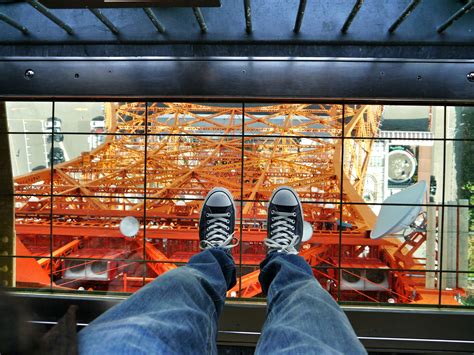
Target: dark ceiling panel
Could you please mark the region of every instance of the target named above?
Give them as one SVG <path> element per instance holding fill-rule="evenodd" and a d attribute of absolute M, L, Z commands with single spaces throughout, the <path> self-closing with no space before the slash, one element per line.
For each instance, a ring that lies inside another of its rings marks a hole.
<path fill-rule="evenodd" d="M 0 21 L 0 44 L 174 44 L 281 44 L 334 45 L 471 45 L 474 41 L 474 11 L 466 13 L 441 34 L 436 29 L 444 23 L 466 3 L 459 0 L 436 0 L 422 1 L 403 21 L 392 34 L 388 30 L 404 11 L 412 0 L 365 0 L 354 16 L 346 33 L 341 31 L 356 3 L 348 0 L 321 0 L 307 1 L 298 33 L 293 32 L 300 2 L 284 0 L 260 0 L 251 2 L 251 29 L 246 23 L 246 7 L 243 0 L 222 0 L 222 6 L 217 8 L 200 8 L 206 27 L 206 33 L 202 30 L 191 8 L 153 8 L 155 16 L 166 29 L 166 33 L 159 32 L 141 8 L 102 9 L 102 12 L 118 30 L 118 35 L 111 32 L 88 9 L 52 9 L 50 12 L 74 30 L 73 36 L 67 33 L 26 2 L 0 4 L 0 12 L 29 30 L 27 35 L 18 29 Z"/>

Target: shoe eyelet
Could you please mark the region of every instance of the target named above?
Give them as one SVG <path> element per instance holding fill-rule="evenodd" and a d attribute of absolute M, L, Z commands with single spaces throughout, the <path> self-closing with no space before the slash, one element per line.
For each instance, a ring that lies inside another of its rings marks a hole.
<path fill-rule="evenodd" d="M 232 216 L 231 215 L 230 211 L 229 213 L 228 211 L 226 215 L 228 216 L 226 217 L 228 217 Z"/>
<path fill-rule="evenodd" d="M 226 230 L 229 230 L 230 229 L 229 226 L 226 226 Z"/>
<path fill-rule="evenodd" d="M 275 211 L 273 210 L 271 210 L 271 214 L 273 215 Z"/>
<path fill-rule="evenodd" d="M 206 217 L 209 217 L 209 213 L 206 213 Z"/>
<path fill-rule="evenodd" d="M 296 217 L 296 211 L 295 213 L 294 211 L 292 215 L 295 217 Z"/>
<path fill-rule="evenodd" d="M 295 220 L 290 220 L 292 224 L 295 224 Z"/>

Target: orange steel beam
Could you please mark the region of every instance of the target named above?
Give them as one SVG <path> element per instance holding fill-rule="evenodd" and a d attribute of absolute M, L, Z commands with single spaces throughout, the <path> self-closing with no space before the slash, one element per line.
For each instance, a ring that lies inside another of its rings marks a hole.
<path fill-rule="evenodd" d="M 158 276 L 165 272 L 169 271 L 178 267 L 172 263 L 162 263 L 165 261 L 169 261 L 169 259 L 161 252 L 157 249 L 150 243 L 145 241 L 145 250 L 147 258 L 152 260 L 157 262 L 156 263 L 152 262 L 148 262 L 147 264 L 156 274 Z"/>

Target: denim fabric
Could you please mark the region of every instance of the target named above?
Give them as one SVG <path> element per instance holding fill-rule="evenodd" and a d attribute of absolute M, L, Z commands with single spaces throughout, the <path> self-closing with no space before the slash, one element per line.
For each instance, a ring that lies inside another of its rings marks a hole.
<path fill-rule="evenodd" d="M 260 266 L 261 272 L 259 278 L 263 291 L 267 294 L 267 318 L 257 345 L 256 354 L 366 354 L 366 350 L 359 341 L 346 316 L 331 296 L 320 285 L 314 277 L 310 266 L 301 256 L 274 252 L 269 254 Z"/>
<path fill-rule="evenodd" d="M 209 249 L 192 257 L 186 266 L 167 272 L 129 298 L 100 316 L 79 333 L 79 353 L 87 354 L 216 354 L 217 321 L 224 304 L 226 290 L 230 289 L 236 282 L 235 267 L 232 257 L 223 249 Z M 269 354 L 280 353 L 297 354 L 328 353 L 365 354 L 364 349 L 355 335 L 346 317 L 337 304 L 321 287 L 314 277 L 308 264 L 300 256 L 277 253 L 271 253 L 261 265 L 260 281 L 264 292 L 268 294 L 268 316 L 257 349 L 257 353 Z"/>
<path fill-rule="evenodd" d="M 216 354 L 217 322 L 225 301 L 226 290 L 234 286 L 236 281 L 234 260 L 228 253 L 220 248 L 204 251 L 192 257 L 187 265 L 170 271 L 162 275 L 129 298 L 112 308 L 96 319 L 79 333 L 79 353 L 87 354 Z"/>

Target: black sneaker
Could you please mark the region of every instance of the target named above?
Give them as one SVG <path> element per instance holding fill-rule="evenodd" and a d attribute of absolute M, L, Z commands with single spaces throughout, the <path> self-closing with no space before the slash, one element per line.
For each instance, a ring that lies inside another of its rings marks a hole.
<path fill-rule="evenodd" d="M 209 192 L 202 207 L 199 225 L 200 249 L 206 249 L 220 247 L 220 248 L 229 249 L 238 245 L 238 239 L 234 238 L 235 220 L 235 207 L 232 195 L 226 188 L 216 187 Z"/>
<path fill-rule="evenodd" d="M 290 254 L 298 254 L 303 234 L 303 212 L 301 202 L 296 192 L 291 187 L 280 187 L 273 192 L 269 204 L 267 222 L 267 237 L 264 241 L 267 248 L 267 253 L 275 251 Z"/>

